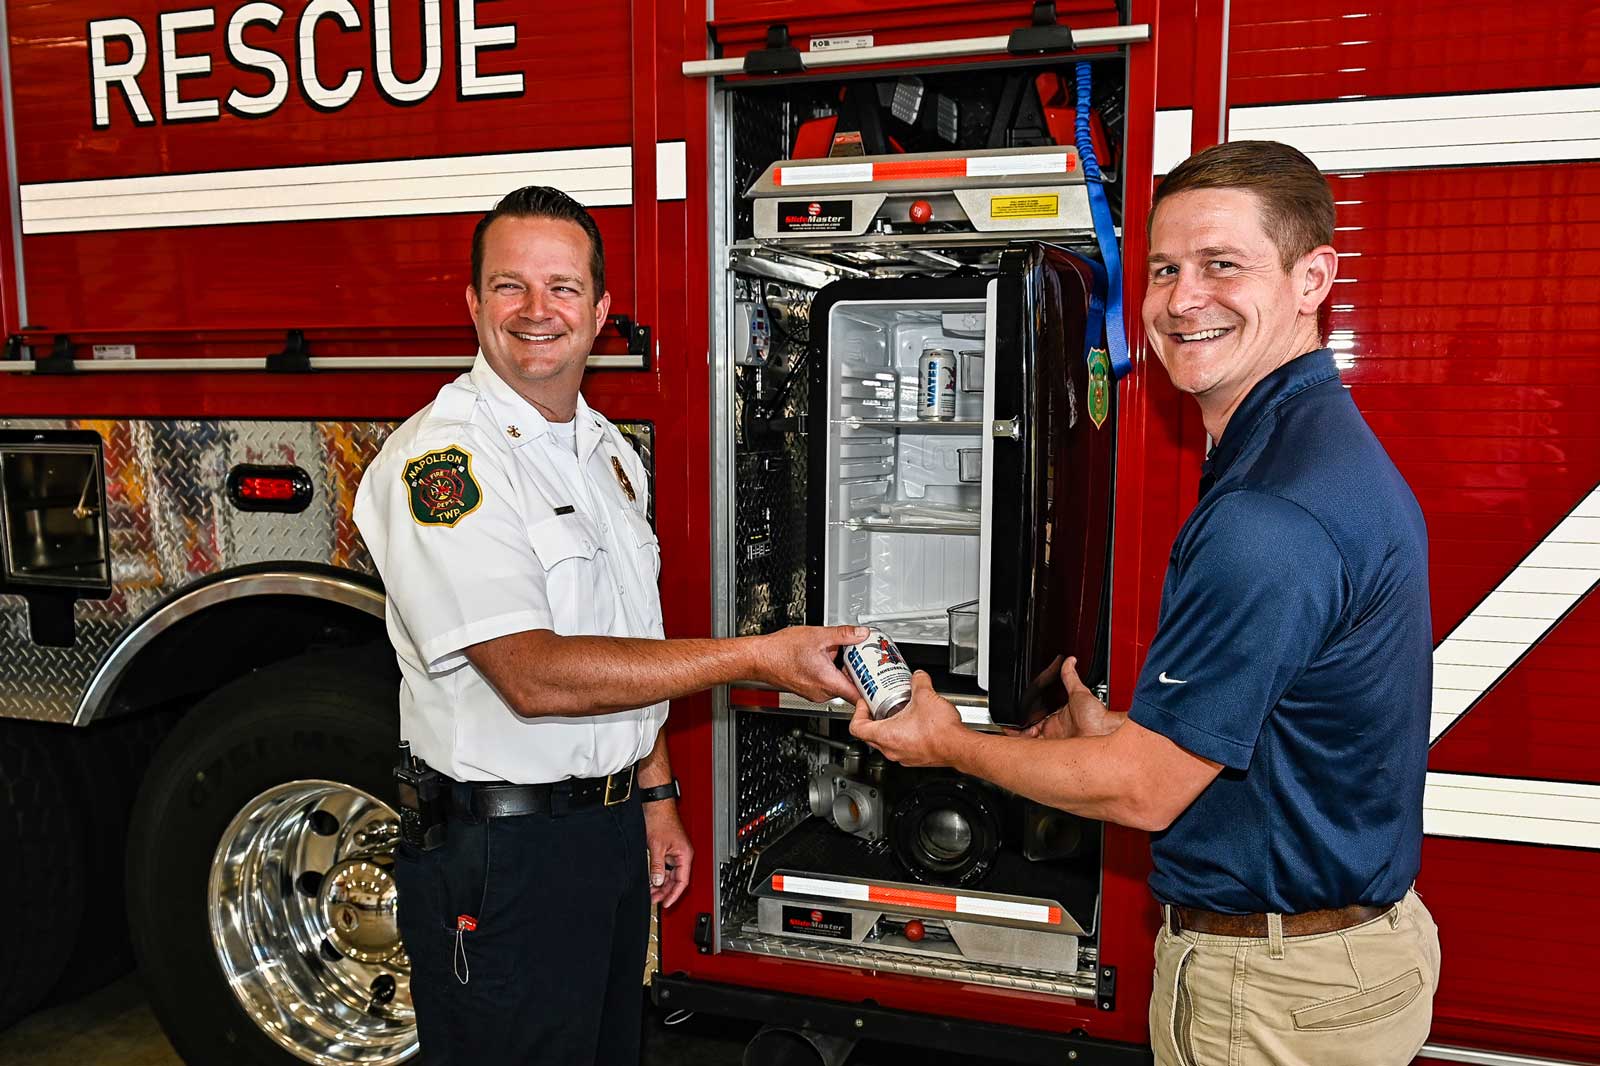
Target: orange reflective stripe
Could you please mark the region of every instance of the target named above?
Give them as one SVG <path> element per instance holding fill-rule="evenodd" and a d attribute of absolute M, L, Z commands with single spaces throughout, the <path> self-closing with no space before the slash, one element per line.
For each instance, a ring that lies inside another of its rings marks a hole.
<path fill-rule="evenodd" d="M 967 160 L 963 158 L 953 159 L 888 161 L 873 163 L 872 181 L 939 178 L 963 178 L 967 176 Z"/>
<path fill-rule="evenodd" d="M 958 899 L 957 895 L 916 890 L 892 888 L 874 885 L 869 887 L 868 897 L 870 901 L 954 912 L 958 910 Z"/>

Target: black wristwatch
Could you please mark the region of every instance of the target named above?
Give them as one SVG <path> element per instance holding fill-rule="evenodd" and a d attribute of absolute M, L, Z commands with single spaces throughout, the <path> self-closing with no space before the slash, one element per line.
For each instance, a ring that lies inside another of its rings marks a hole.
<path fill-rule="evenodd" d="M 639 789 L 638 794 L 642 803 L 646 803 L 678 798 L 681 794 L 678 781 L 674 779 L 665 784 Z"/>

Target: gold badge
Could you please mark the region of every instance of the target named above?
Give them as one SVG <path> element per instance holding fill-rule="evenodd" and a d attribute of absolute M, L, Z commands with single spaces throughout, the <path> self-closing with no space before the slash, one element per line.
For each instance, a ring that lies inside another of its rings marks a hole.
<path fill-rule="evenodd" d="M 615 475 L 622 489 L 630 502 L 636 502 L 636 493 L 620 461 L 616 456 L 612 456 L 611 461 Z"/>

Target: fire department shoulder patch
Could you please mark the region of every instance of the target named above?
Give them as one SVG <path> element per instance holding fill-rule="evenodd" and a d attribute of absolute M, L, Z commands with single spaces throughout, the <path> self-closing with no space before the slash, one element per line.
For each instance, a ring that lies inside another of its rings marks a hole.
<path fill-rule="evenodd" d="M 451 444 L 408 460 L 403 469 L 403 476 L 413 517 L 418 524 L 452 527 L 476 509 L 482 501 L 482 491 L 471 472 L 471 456 L 464 448 Z"/>

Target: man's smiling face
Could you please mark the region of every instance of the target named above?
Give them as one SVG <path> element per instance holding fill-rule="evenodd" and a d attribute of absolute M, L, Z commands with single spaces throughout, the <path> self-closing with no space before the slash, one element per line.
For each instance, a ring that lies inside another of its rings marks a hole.
<path fill-rule="evenodd" d="M 1242 189 L 1201 189 L 1180 192 L 1159 203 L 1151 227 L 1148 285 L 1143 305 L 1143 320 L 1148 335 L 1176 388 L 1203 401 L 1237 402 L 1248 389 L 1289 358 L 1300 355 L 1305 325 L 1300 312 L 1307 280 L 1305 259 L 1285 270 L 1277 246 L 1265 231 L 1257 195 Z"/>
<path fill-rule="evenodd" d="M 590 269 L 590 239 L 581 227 L 570 221 L 546 218 L 500 217 L 484 233 L 482 277 L 465 293 L 485 358 L 504 381 L 540 407 L 569 408 L 579 388 L 588 355 L 610 303 L 609 293 L 596 293 Z"/>

